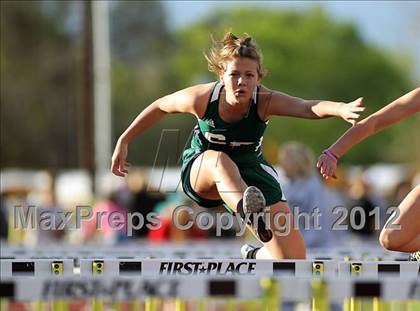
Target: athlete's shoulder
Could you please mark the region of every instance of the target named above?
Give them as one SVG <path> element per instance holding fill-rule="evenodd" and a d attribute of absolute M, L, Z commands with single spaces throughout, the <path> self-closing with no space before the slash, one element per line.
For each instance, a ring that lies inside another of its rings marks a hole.
<path fill-rule="evenodd" d="M 263 85 L 262 84 L 259 88 L 258 99 L 258 114 L 261 120 L 266 121 L 268 121 L 269 117 L 269 114 L 267 114 L 268 110 L 268 105 L 269 105 L 274 91 L 270 89 Z"/>
<path fill-rule="evenodd" d="M 170 113 L 190 113 L 198 117 L 201 115 L 202 108 L 208 100 L 214 83 L 206 83 L 192 86 L 182 89 L 163 97 L 159 101 L 159 108 L 164 111 Z"/>
<path fill-rule="evenodd" d="M 207 104 L 211 95 L 213 89 L 215 85 L 215 82 L 200 84 L 189 87 L 183 90 L 190 96 L 194 99 L 193 101 L 193 105 L 192 109 L 193 109 L 195 115 L 199 118 L 201 118 L 204 114 L 207 107 Z"/>
<path fill-rule="evenodd" d="M 199 84 L 191 86 L 179 91 L 180 92 L 193 96 L 198 97 L 198 98 L 204 96 L 209 95 L 213 88 L 215 83 L 214 82 L 210 82 L 212 83 Z"/>

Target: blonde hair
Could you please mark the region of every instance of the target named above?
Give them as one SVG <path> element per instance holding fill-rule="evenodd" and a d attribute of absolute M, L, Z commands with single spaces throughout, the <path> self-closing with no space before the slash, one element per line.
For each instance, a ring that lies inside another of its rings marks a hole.
<path fill-rule="evenodd" d="M 257 68 L 258 73 L 261 78 L 265 75 L 265 71 L 262 66 L 262 53 L 254 39 L 247 34 L 243 37 L 236 37 L 232 32 L 227 32 L 222 41 L 216 41 L 212 36 L 213 45 L 208 55 L 204 54 L 205 57 L 208 63 L 208 67 L 209 71 L 215 73 L 218 79 L 222 75 L 225 70 L 225 63 L 235 57 L 244 57 L 252 59 L 256 61 L 258 65 Z"/>
<path fill-rule="evenodd" d="M 282 161 L 287 161 L 292 164 L 297 175 L 296 177 L 301 177 L 306 178 L 310 176 L 314 173 L 315 160 L 314 155 L 310 148 L 303 144 L 299 142 L 289 142 L 282 145 L 280 151 L 280 157 Z"/>

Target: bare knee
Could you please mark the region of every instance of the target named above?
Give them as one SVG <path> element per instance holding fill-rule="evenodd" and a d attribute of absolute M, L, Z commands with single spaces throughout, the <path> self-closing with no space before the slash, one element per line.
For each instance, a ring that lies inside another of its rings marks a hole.
<path fill-rule="evenodd" d="M 402 246 L 401 243 L 398 238 L 398 233 L 396 230 L 388 229 L 383 229 L 380 234 L 379 241 L 382 247 L 388 250 L 394 251 L 398 251 L 401 246 Z"/>

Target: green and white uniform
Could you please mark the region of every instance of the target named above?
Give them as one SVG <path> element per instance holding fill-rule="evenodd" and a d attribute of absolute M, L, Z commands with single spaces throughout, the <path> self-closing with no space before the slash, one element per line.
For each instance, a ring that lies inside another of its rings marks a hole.
<path fill-rule="evenodd" d="M 195 159 L 206 150 L 212 150 L 224 152 L 233 160 L 238 167 L 242 178 L 248 186 L 256 186 L 263 192 L 267 205 L 271 205 L 280 201 L 285 201 L 278 179 L 277 173 L 273 167 L 264 158 L 262 154 L 262 148 L 263 135 L 268 123 L 261 120 L 258 115 L 258 103 L 259 87 L 254 91 L 247 115 L 242 119 L 238 121 L 230 123 L 225 122 L 219 115 L 219 110 L 220 94 L 224 84 L 216 82 L 213 88 L 204 116 L 198 120 L 198 124 L 195 126 L 190 148 L 184 150 L 182 158 L 183 162 L 182 167 L 181 176 L 184 192 L 199 205 L 205 207 L 215 207 L 223 204 L 223 200 L 210 200 L 200 197 L 193 189 L 190 183 L 190 173 L 192 165 Z"/>

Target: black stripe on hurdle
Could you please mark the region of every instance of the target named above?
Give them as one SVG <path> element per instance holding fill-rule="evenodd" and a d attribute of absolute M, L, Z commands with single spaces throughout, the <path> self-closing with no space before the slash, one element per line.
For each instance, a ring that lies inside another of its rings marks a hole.
<path fill-rule="evenodd" d="M 391 273 L 400 273 L 400 265 L 398 264 L 378 264 L 378 274 Z"/>
<path fill-rule="evenodd" d="M 273 274 L 277 274 L 286 272 L 288 273 L 295 274 L 295 263 L 293 262 L 273 262 Z"/>
<path fill-rule="evenodd" d="M 381 297 L 382 288 L 380 282 L 356 282 L 353 286 L 353 292 L 355 297 Z"/>
<path fill-rule="evenodd" d="M 12 275 L 21 274 L 30 275 L 34 275 L 34 262 L 12 262 Z"/>
<path fill-rule="evenodd" d="M 0 297 L 5 298 L 14 298 L 15 292 L 15 284 L 12 282 L 1 282 L 0 285 Z"/>
<path fill-rule="evenodd" d="M 236 282 L 231 280 L 210 280 L 208 283 L 208 288 L 207 293 L 208 291 L 208 296 L 236 296 Z"/>
<path fill-rule="evenodd" d="M 126 262 L 119 262 L 119 274 L 128 273 L 136 272 L 141 274 L 142 272 L 142 262 L 134 261 L 128 261 Z"/>

